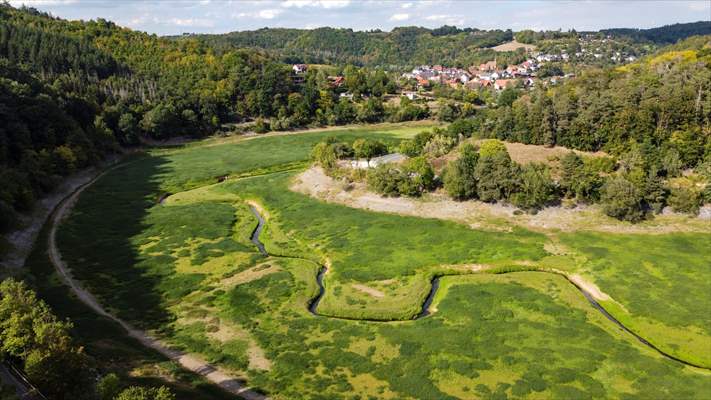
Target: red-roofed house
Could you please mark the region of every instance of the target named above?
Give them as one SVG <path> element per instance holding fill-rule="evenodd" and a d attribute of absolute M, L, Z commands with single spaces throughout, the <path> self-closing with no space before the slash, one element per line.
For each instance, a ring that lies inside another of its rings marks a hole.
<path fill-rule="evenodd" d="M 516 80 L 512 79 L 497 79 L 494 84 L 494 88 L 497 90 L 502 90 L 507 87 L 512 86 L 510 87 L 515 86 L 516 82 Z"/>

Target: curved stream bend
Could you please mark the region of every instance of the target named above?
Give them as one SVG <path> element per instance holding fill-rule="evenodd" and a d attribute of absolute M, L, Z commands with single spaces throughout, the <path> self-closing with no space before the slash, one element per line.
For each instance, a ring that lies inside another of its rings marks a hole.
<path fill-rule="evenodd" d="M 591 305 L 610 321 L 624 331 L 628 333 L 638 340 L 642 344 L 647 346 L 665 357 L 688 366 L 707 370 L 711 370 L 710 368 L 695 364 L 681 359 L 662 350 L 633 331 L 612 315 L 601 305 L 595 299 L 591 293 L 571 280 L 569 276 L 562 272 L 533 270 L 531 272 L 551 273 L 562 276 L 578 290 L 581 292 Z M 390 322 L 387 321 L 337 317 L 319 314 L 317 310 L 318 305 L 325 294 L 325 288 L 323 284 L 323 278 L 328 268 L 322 265 L 316 278 L 319 288 L 319 292 L 309 303 L 308 309 L 311 314 L 318 316 L 337 319 L 354 320 L 364 320 L 372 322 Z M 434 276 L 431 281 L 431 288 L 424 302 L 421 310 L 412 320 L 424 318 L 432 314 L 430 308 L 439 286 L 441 276 Z M 258 223 L 253 232 L 250 239 L 264 256 L 270 256 L 264 245 L 258 238 L 261 233 L 265 224 L 265 220 L 254 206 L 250 205 L 251 211 L 257 219 Z M 502 272 L 498 274 L 510 273 L 508 272 Z"/>

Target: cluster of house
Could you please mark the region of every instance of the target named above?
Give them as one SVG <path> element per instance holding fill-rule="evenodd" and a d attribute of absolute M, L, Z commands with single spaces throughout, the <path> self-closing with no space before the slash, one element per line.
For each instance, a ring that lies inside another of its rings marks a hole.
<path fill-rule="evenodd" d="M 496 60 L 470 67 L 466 70 L 458 68 L 449 68 L 440 65 L 430 66 L 425 65 L 414 68 L 411 72 L 403 74 L 404 79 L 416 79 L 418 87 L 424 87 L 436 83 L 449 85 L 456 88 L 462 86 L 472 89 L 477 89 L 483 87 L 492 87 L 497 90 L 502 90 L 508 86 L 517 84 L 521 82 L 524 87 L 530 87 L 534 85 L 536 72 L 540 64 L 534 57 L 517 65 L 510 65 L 505 68 L 498 68 Z"/>
<path fill-rule="evenodd" d="M 452 85 L 468 82 L 472 77 L 470 73 L 464 69 L 445 67 L 441 65 L 430 66 L 428 65 L 423 65 L 414 68 L 410 73 L 403 74 L 404 78 L 417 80 L 419 86 L 427 86 L 433 83 L 449 84 Z"/>
<path fill-rule="evenodd" d="M 562 44 L 556 49 L 551 50 L 547 53 L 539 53 L 535 55 L 535 59 L 539 62 L 548 62 L 552 61 L 569 62 L 590 62 L 598 60 L 602 61 L 608 59 L 615 63 L 620 63 L 633 62 L 637 60 L 637 56 L 630 51 L 630 50 L 610 36 L 600 38 L 597 34 L 588 34 L 580 36 L 574 51 L 568 51 L 568 44 Z"/>
<path fill-rule="evenodd" d="M 637 59 L 637 57 L 626 52 L 622 51 L 611 51 L 608 49 L 598 47 L 594 48 L 582 48 L 571 55 L 564 49 L 557 53 L 541 53 L 535 56 L 536 61 L 541 62 L 559 61 L 564 62 L 575 60 L 579 61 L 590 60 L 600 60 L 609 57 L 610 60 L 616 63 L 633 62 Z"/>

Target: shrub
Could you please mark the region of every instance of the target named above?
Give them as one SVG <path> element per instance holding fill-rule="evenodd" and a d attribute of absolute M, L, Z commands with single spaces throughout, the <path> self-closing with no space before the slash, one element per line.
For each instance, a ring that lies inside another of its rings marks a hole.
<path fill-rule="evenodd" d="M 644 217 L 644 212 L 642 208 L 642 194 L 638 187 L 622 176 L 617 176 L 606 181 L 602 188 L 602 194 L 601 198 L 604 212 L 609 216 L 622 220 L 633 222 L 641 221 Z"/>
<path fill-rule="evenodd" d="M 456 200 L 463 200 L 477 198 L 477 180 L 475 172 L 476 166 L 479 156 L 474 145 L 467 144 L 462 147 L 461 154 L 459 158 L 450 162 L 447 166 L 444 172 L 444 188 L 451 197 Z"/>
<path fill-rule="evenodd" d="M 475 124 L 473 119 L 462 119 L 460 118 L 451 123 L 447 128 L 448 135 L 456 138 L 460 135 L 464 137 L 471 137 L 475 129 Z"/>
<path fill-rule="evenodd" d="M 254 132 L 260 134 L 266 133 L 269 132 L 269 126 L 263 119 L 259 118 L 255 121 L 254 128 Z"/>
<path fill-rule="evenodd" d="M 459 107 L 455 102 L 451 101 L 441 103 L 440 105 L 437 117 L 440 121 L 444 121 L 451 122 L 458 118 L 461 114 L 461 111 Z"/>
<path fill-rule="evenodd" d="M 519 187 L 516 193 L 512 197 L 513 204 L 525 210 L 533 211 L 537 210 L 550 203 L 556 200 L 556 188 L 551 178 L 549 169 L 543 164 L 529 164 L 522 167 L 519 177 Z"/>
<path fill-rule="evenodd" d="M 115 373 L 111 373 L 101 378 L 97 383 L 96 389 L 99 400 L 112 400 L 119 394 L 121 386 L 119 377 Z"/>
<path fill-rule="evenodd" d="M 674 211 L 687 213 L 697 215 L 702 204 L 702 192 L 694 188 L 686 187 L 675 187 L 670 189 L 670 195 L 668 199 L 668 203 Z"/>
<path fill-rule="evenodd" d="M 434 171 L 427 159 L 421 156 L 406 161 L 403 167 L 404 177 L 403 181 L 400 184 L 400 193 L 409 196 L 420 196 L 425 191 L 433 190 L 435 183 L 434 177 L 435 177 Z"/>
<path fill-rule="evenodd" d="M 414 104 L 412 104 L 409 100 L 401 103 L 400 107 L 395 108 L 390 111 L 391 113 L 389 119 L 391 122 L 395 122 L 412 121 L 423 119 L 429 117 L 430 113 L 428 108 L 426 105 L 422 106 Z"/>
<path fill-rule="evenodd" d="M 382 142 L 378 140 L 374 140 L 369 138 L 361 138 L 356 140 L 353 144 L 353 148 L 355 156 L 359 158 L 364 158 L 370 160 L 371 158 L 386 154 L 387 154 L 388 150 L 386 145 Z"/>
<path fill-rule="evenodd" d="M 404 178 L 404 174 L 397 168 L 389 164 L 384 164 L 370 170 L 367 174 L 367 183 L 369 188 L 380 194 L 387 196 L 397 196 L 400 194 L 399 189 L 401 182 Z"/>
<path fill-rule="evenodd" d="M 426 144 L 423 150 L 423 154 L 433 157 L 439 157 L 444 155 L 450 152 L 454 147 L 458 143 L 456 139 L 447 136 L 441 135 L 436 135 Z"/>
<path fill-rule="evenodd" d="M 703 202 L 711 203 L 711 159 L 699 164 L 695 171 L 701 176 L 703 183 L 703 189 L 702 196 Z"/>
<path fill-rule="evenodd" d="M 337 158 L 336 153 L 334 147 L 330 144 L 326 142 L 320 142 L 314 146 L 311 152 L 311 159 L 327 170 L 333 169 L 336 165 Z"/>
<path fill-rule="evenodd" d="M 498 140 L 494 139 L 487 139 L 482 142 L 480 146 L 479 154 L 481 158 L 488 157 L 493 157 L 499 154 L 505 153 L 508 157 L 508 153 L 504 143 Z"/>
<path fill-rule="evenodd" d="M 369 188 L 377 192 L 386 196 L 396 196 L 403 195 L 416 197 L 421 195 L 424 191 L 433 189 L 435 185 L 434 176 L 434 171 L 430 163 L 423 157 L 419 157 L 408 160 L 405 164 L 401 166 L 390 164 L 381 165 L 368 171 L 367 176 L 367 181 Z"/>
<path fill-rule="evenodd" d="M 599 198 L 599 191 L 604 181 L 599 172 L 611 172 L 614 167 L 614 161 L 606 157 L 584 159 L 575 153 L 571 152 L 561 158 L 561 175 L 559 184 L 566 197 L 579 200 L 594 201 Z"/>
<path fill-rule="evenodd" d="M 116 399 L 117 400 L 174 400 L 175 397 L 168 388 L 164 387 L 157 388 L 129 387 L 120 393 Z"/>
<path fill-rule="evenodd" d="M 406 140 L 401 142 L 399 149 L 400 152 L 410 157 L 415 157 L 421 155 L 426 144 L 434 137 L 434 133 L 431 131 L 423 131 L 415 135 L 416 136 L 411 140 Z"/>
<path fill-rule="evenodd" d="M 332 171 L 336 166 L 337 160 L 354 156 L 354 149 L 347 143 L 339 142 L 334 138 L 330 137 L 323 140 L 325 141 L 320 142 L 313 147 L 310 155 L 311 159 L 328 171 Z"/>
<path fill-rule="evenodd" d="M 475 175 L 477 182 L 477 194 L 482 201 L 491 202 L 508 199 L 515 189 L 517 184 L 516 179 L 517 171 L 505 149 L 503 152 L 494 152 L 493 155 L 484 156 L 480 149 L 480 156 L 475 169 Z"/>

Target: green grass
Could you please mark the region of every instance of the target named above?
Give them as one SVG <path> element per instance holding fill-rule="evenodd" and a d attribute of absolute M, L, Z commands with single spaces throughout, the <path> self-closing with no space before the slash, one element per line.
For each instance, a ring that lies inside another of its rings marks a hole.
<path fill-rule="evenodd" d="M 215 145 L 156 151 L 111 172 L 86 191 L 59 232 L 59 246 L 77 278 L 118 315 L 146 329 L 158 331 L 178 348 L 201 353 L 213 362 L 247 375 L 250 383 L 270 393 L 275 399 L 462 398 L 614 398 L 665 399 L 696 398 L 711 391 L 711 376 L 660 356 L 618 328 L 593 308 L 574 287 L 560 276 L 536 271 L 444 277 L 435 302 L 436 313 L 422 320 L 398 322 L 364 322 L 312 316 L 306 306 L 318 291 L 315 281 L 319 263 L 331 263 L 318 313 L 353 318 L 408 319 L 418 312 L 433 275 L 467 272 L 463 264 L 488 264 L 497 272 L 553 267 L 588 277 L 619 303 L 605 304 L 612 313 L 649 340 L 690 359 L 704 361 L 709 347 L 708 305 L 711 300 L 707 235 L 610 235 L 549 232 L 545 235 L 516 228 L 508 233 L 477 230 L 453 222 L 375 213 L 322 202 L 287 190 L 294 172 L 276 172 L 303 164 L 313 143 L 333 134 L 349 141 L 360 135 L 377 135 L 392 143 L 412 132 L 406 130 L 347 130 L 261 138 Z M 248 239 L 257 222 L 244 201 L 255 201 L 269 220 L 261 238 L 271 254 L 296 257 L 262 257 Z M 58 291 L 49 297 L 59 304 L 67 291 L 45 274 L 40 292 Z M 565 246 L 568 255 L 549 255 L 543 247 L 551 239 Z M 214 184 L 218 175 L 253 177 Z M 96 339 L 116 333 L 104 327 L 95 331 Z M 177 193 L 158 206 L 155 201 L 164 192 Z M 102 321 L 95 316 L 85 320 L 87 328 Z"/>
<path fill-rule="evenodd" d="M 711 389 L 709 375 L 692 372 L 641 347 L 628 336 L 621 335 L 607 320 L 591 308 L 581 294 L 561 277 L 544 273 L 526 272 L 503 275 L 475 275 L 463 278 L 442 278 L 442 293 L 438 296 L 437 313 L 426 319 L 410 322 L 377 324 L 316 318 L 297 312 L 298 303 L 290 300 L 298 287 L 283 273 L 242 285 L 225 294 L 222 307 L 234 311 L 234 319 L 247 326 L 255 326 L 254 333 L 275 366 L 269 374 L 255 373 L 254 381 L 286 398 L 349 398 L 357 390 L 350 382 L 356 377 L 369 375 L 382 384 L 363 394 L 379 397 L 380 393 L 395 393 L 394 398 L 550 398 L 554 399 L 587 398 L 692 398 Z"/>
<path fill-rule="evenodd" d="M 584 260 L 577 269 L 594 278 L 598 286 L 620 304 L 607 304 L 614 315 L 669 353 L 698 364 L 711 366 L 711 269 L 711 235 L 696 233 L 656 235 L 619 235 L 584 233 L 560 235 L 562 243 L 583 256 Z"/>
<path fill-rule="evenodd" d="M 269 233 L 277 229 L 302 243 L 308 243 L 321 258 L 330 261 L 331 267 L 326 280 L 328 291 L 322 313 L 351 318 L 390 319 L 408 319 L 417 314 L 428 290 L 431 276 L 448 272 L 446 265 L 469 264 L 498 264 L 526 260 L 538 260 L 547 255 L 543 249 L 544 235 L 519 230 L 509 233 L 477 231 L 460 224 L 440 220 L 373 213 L 318 201 L 307 196 L 286 190 L 293 174 L 275 174 L 266 176 L 231 182 L 212 187 L 208 194 L 202 190 L 199 197 L 214 196 L 225 199 L 227 193 L 233 193 L 244 199 L 256 199 L 270 214 Z M 360 299 L 335 295 L 333 282 L 344 284 L 352 282 L 363 283 L 393 279 L 408 284 L 399 297 L 385 296 L 382 302 L 363 293 Z M 269 252 L 281 253 L 279 248 L 267 233 L 265 240 Z M 182 204 L 179 196 L 172 204 Z M 419 275 L 419 279 L 409 279 L 415 275 Z"/>
<path fill-rule="evenodd" d="M 218 400 L 234 398 L 196 374 L 190 373 L 158 353 L 145 347 L 127 334 L 125 330 L 113 321 L 98 315 L 72 295 L 68 287 L 62 284 L 47 256 L 47 232 L 45 228 L 40 234 L 36 245 L 26 263 L 25 279 L 37 290 L 43 300 L 49 304 L 53 312 L 61 318 L 69 318 L 74 324 L 72 335 L 85 349 L 95 363 L 99 374 L 117 373 L 121 377 L 122 383 L 129 385 L 168 386 L 179 399 L 190 400 L 195 399 Z"/>
<path fill-rule="evenodd" d="M 289 166 L 307 160 L 312 147 L 317 143 L 330 136 L 338 137 L 339 140 L 351 142 L 364 135 L 383 140 L 390 145 L 396 144 L 400 139 L 425 128 L 396 128 L 384 131 L 365 129 L 356 129 L 325 131 L 291 135 L 269 136 L 220 145 L 191 147 L 181 150 L 167 152 L 163 150 L 156 151 L 155 155 L 162 158 L 166 161 L 156 178 L 160 181 L 160 188 L 166 192 L 173 193 L 202 185 L 208 182 L 215 182 L 216 178 L 228 174 L 236 174 L 276 166 Z"/>

